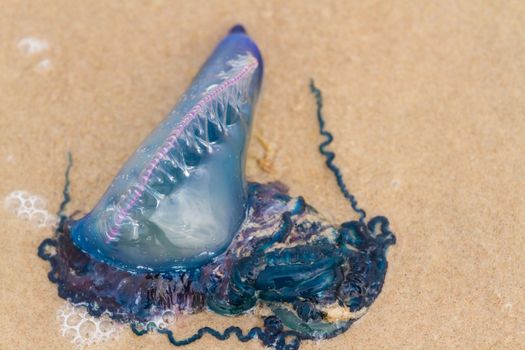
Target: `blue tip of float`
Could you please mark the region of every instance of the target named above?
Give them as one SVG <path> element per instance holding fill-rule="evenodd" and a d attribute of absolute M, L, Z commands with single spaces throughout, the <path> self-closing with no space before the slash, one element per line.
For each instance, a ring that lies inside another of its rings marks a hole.
<path fill-rule="evenodd" d="M 234 33 L 245 34 L 246 32 L 245 27 L 240 24 L 236 24 L 231 28 L 229 32 L 232 34 Z"/>

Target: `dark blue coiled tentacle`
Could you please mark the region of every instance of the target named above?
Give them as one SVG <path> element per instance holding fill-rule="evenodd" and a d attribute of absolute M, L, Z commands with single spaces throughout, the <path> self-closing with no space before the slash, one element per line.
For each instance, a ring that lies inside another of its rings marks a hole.
<path fill-rule="evenodd" d="M 57 228 L 57 232 L 62 230 L 65 223 L 68 217 L 65 213 L 66 206 L 70 202 L 71 198 L 70 191 L 70 173 L 73 163 L 72 153 L 69 150 L 67 154 L 68 156 L 68 161 L 65 173 L 65 182 L 63 190 L 63 200 L 60 205 L 57 215 L 59 219 L 59 222 Z"/>
<path fill-rule="evenodd" d="M 343 179 L 341 171 L 334 163 L 335 153 L 326 149 L 327 146 L 331 144 L 334 138 L 332 134 L 325 129 L 325 121 L 322 112 L 323 103 L 322 92 L 316 87 L 313 79 L 310 80 L 310 89 L 316 98 L 317 110 L 317 117 L 319 125 L 320 134 L 326 138 L 319 146 L 320 153 L 326 157 L 326 165 L 332 172 L 335 175 L 337 183 L 343 195 L 348 201 L 355 212 L 359 214 L 361 223 L 365 221 L 366 214 L 365 210 L 359 207 L 356 199 L 354 195 L 350 193 Z"/>
<path fill-rule="evenodd" d="M 227 328 L 222 332 L 207 326 L 201 328 L 191 336 L 183 339 L 176 339 L 172 331 L 168 329 L 157 329 L 158 333 L 165 334 L 172 345 L 179 347 L 190 344 L 200 339 L 205 335 L 208 334 L 219 340 L 223 341 L 229 339 L 232 334 L 235 335 L 240 342 L 246 342 L 258 338 L 264 345 L 273 347 L 277 350 L 297 350 L 301 342 L 301 335 L 293 331 L 285 331 L 281 321 L 276 316 L 270 316 L 265 318 L 263 328 L 259 327 L 253 327 L 244 335 L 242 329 L 236 326 L 231 326 Z M 131 323 L 131 329 L 136 335 L 141 336 L 148 333 L 151 329 L 138 329 L 137 324 Z"/>

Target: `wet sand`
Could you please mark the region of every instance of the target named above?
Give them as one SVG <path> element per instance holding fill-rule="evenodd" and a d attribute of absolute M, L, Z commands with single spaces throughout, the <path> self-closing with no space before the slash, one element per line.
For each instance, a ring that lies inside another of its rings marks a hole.
<path fill-rule="evenodd" d="M 98 1 L 52 1 L 28 2 L 3 0 L 0 18 L 0 199 L 19 189 L 46 199 L 47 209 L 54 213 L 60 204 L 67 150 L 72 152 L 75 162 L 72 172 L 72 201 L 68 210 L 88 211 L 94 205 L 125 160 L 172 107 L 211 50 L 231 25 L 241 22 L 261 47 L 266 65 L 264 87 L 256 113 L 254 131 L 262 135 L 273 149 L 273 173 L 268 174 L 256 164 L 264 150 L 253 137 L 247 174 L 256 181 L 281 180 L 336 223 L 349 219 L 352 215 L 316 149 L 319 142 L 314 101 L 308 89 L 308 79 L 313 76 L 324 94 L 327 125 L 336 138 L 332 147 L 349 186 L 370 216 L 387 215 L 399 242 L 389 253 L 390 266 L 384 290 L 367 314 L 344 335 L 318 343 L 304 342 L 302 349 L 525 349 L 525 283 L 524 264 L 525 184 L 525 4 L 510 0 L 505 6 L 481 1 L 437 1 L 433 4 L 409 4 L 401 1 L 373 2 L 349 1 L 319 2 L 235 1 L 157 1 L 126 3 Z M 0 349 L 73 349 L 73 345 L 61 333 L 56 311 L 65 305 L 46 276 L 50 266 L 36 256 L 37 245 L 53 231 L 22 219 L 0 207 L 0 311 Z M 170 349 L 166 337 L 155 334 L 138 338 L 125 329 L 116 340 L 89 347 L 93 349 Z M 233 323 L 255 324 L 257 319 L 247 316 L 241 320 L 200 314 L 178 321 L 178 335 L 190 334 L 204 323 L 221 329 Z M 220 342 L 207 337 L 186 349 L 234 348 L 263 349 L 256 340 L 241 346 L 236 340 Z"/>

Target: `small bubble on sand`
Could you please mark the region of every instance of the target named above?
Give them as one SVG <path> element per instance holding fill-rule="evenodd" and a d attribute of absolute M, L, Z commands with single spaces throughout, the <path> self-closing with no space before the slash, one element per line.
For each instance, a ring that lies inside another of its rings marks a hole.
<path fill-rule="evenodd" d="M 42 72 L 48 71 L 48 70 L 52 68 L 52 61 L 49 59 L 42 59 L 36 66 L 36 70 Z"/>
<path fill-rule="evenodd" d="M 26 38 L 22 38 L 18 43 L 17 46 L 19 50 L 28 55 L 30 55 L 38 53 L 43 51 L 48 50 L 49 46 L 47 42 L 44 40 L 38 38 L 32 37 L 24 37 Z"/>
<path fill-rule="evenodd" d="M 513 306 L 512 303 L 508 302 L 504 305 L 504 309 L 507 311 L 511 311 Z"/>
<path fill-rule="evenodd" d="M 109 313 L 105 312 L 99 317 L 94 317 L 89 314 L 85 306 L 78 305 L 74 305 L 70 303 L 65 303 L 57 312 L 57 317 L 61 325 L 61 334 L 75 344 L 78 349 L 82 349 L 92 344 L 109 341 L 117 338 L 124 326 L 110 319 Z"/>
<path fill-rule="evenodd" d="M 13 213 L 22 220 L 29 221 L 39 228 L 53 228 L 57 225 L 58 218 L 46 210 L 46 203 L 42 198 L 24 191 L 17 190 L 12 192 L 5 197 L 4 201 L 4 205 L 7 210 Z"/>
<path fill-rule="evenodd" d="M 140 330 L 146 330 L 150 331 L 155 329 L 158 330 L 167 329 L 171 325 L 175 324 L 179 319 L 180 313 L 176 311 L 171 310 L 167 309 L 169 310 L 165 310 L 160 314 L 155 316 L 147 322 L 140 322 L 135 324 L 136 328 Z"/>

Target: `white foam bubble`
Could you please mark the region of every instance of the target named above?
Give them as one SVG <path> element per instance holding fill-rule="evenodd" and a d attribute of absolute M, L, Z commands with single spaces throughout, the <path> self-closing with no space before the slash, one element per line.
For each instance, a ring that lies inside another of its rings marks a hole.
<path fill-rule="evenodd" d="M 117 338 L 123 329 L 123 325 L 111 320 L 109 313 L 105 312 L 99 317 L 92 317 L 87 311 L 86 307 L 79 305 L 74 305 L 70 303 L 65 303 L 57 312 L 57 317 L 61 325 L 61 334 L 72 342 L 78 349 L 82 349 L 90 345 L 97 343 L 106 342 Z"/>
<path fill-rule="evenodd" d="M 20 39 L 17 45 L 19 49 L 19 50 L 28 55 L 32 55 L 40 52 L 48 50 L 49 46 L 49 45 L 45 40 L 34 37 L 27 37 Z"/>
<path fill-rule="evenodd" d="M 4 202 L 5 208 L 23 220 L 29 221 L 39 228 L 54 228 L 58 221 L 57 216 L 48 212 L 46 209 L 46 201 L 40 197 L 24 191 L 17 190 L 12 192 L 5 197 Z"/>
<path fill-rule="evenodd" d="M 165 310 L 159 315 L 154 316 L 153 318 L 146 322 L 138 323 L 134 324 L 136 328 L 141 331 L 146 330 L 151 331 L 157 329 L 165 329 L 172 325 L 176 322 L 180 315 L 180 313 L 176 311 L 170 310 Z"/>
<path fill-rule="evenodd" d="M 35 67 L 37 71 L 44 72 L 50 70 L 52 67 L 52 62 L 50 59 L 46 58 L 46 59 L 41 60 Z"/>
<path fill-rule="evenodd" d="M 157 329 L 162 329 L 167 328 L 167 327 L 175 322 L 179 314 L 174 311 L 170 310 L 166 310 L 164 311 L 163 311 L 162 315 L 155 317 L 152 321 L 155 325 Z"/>

